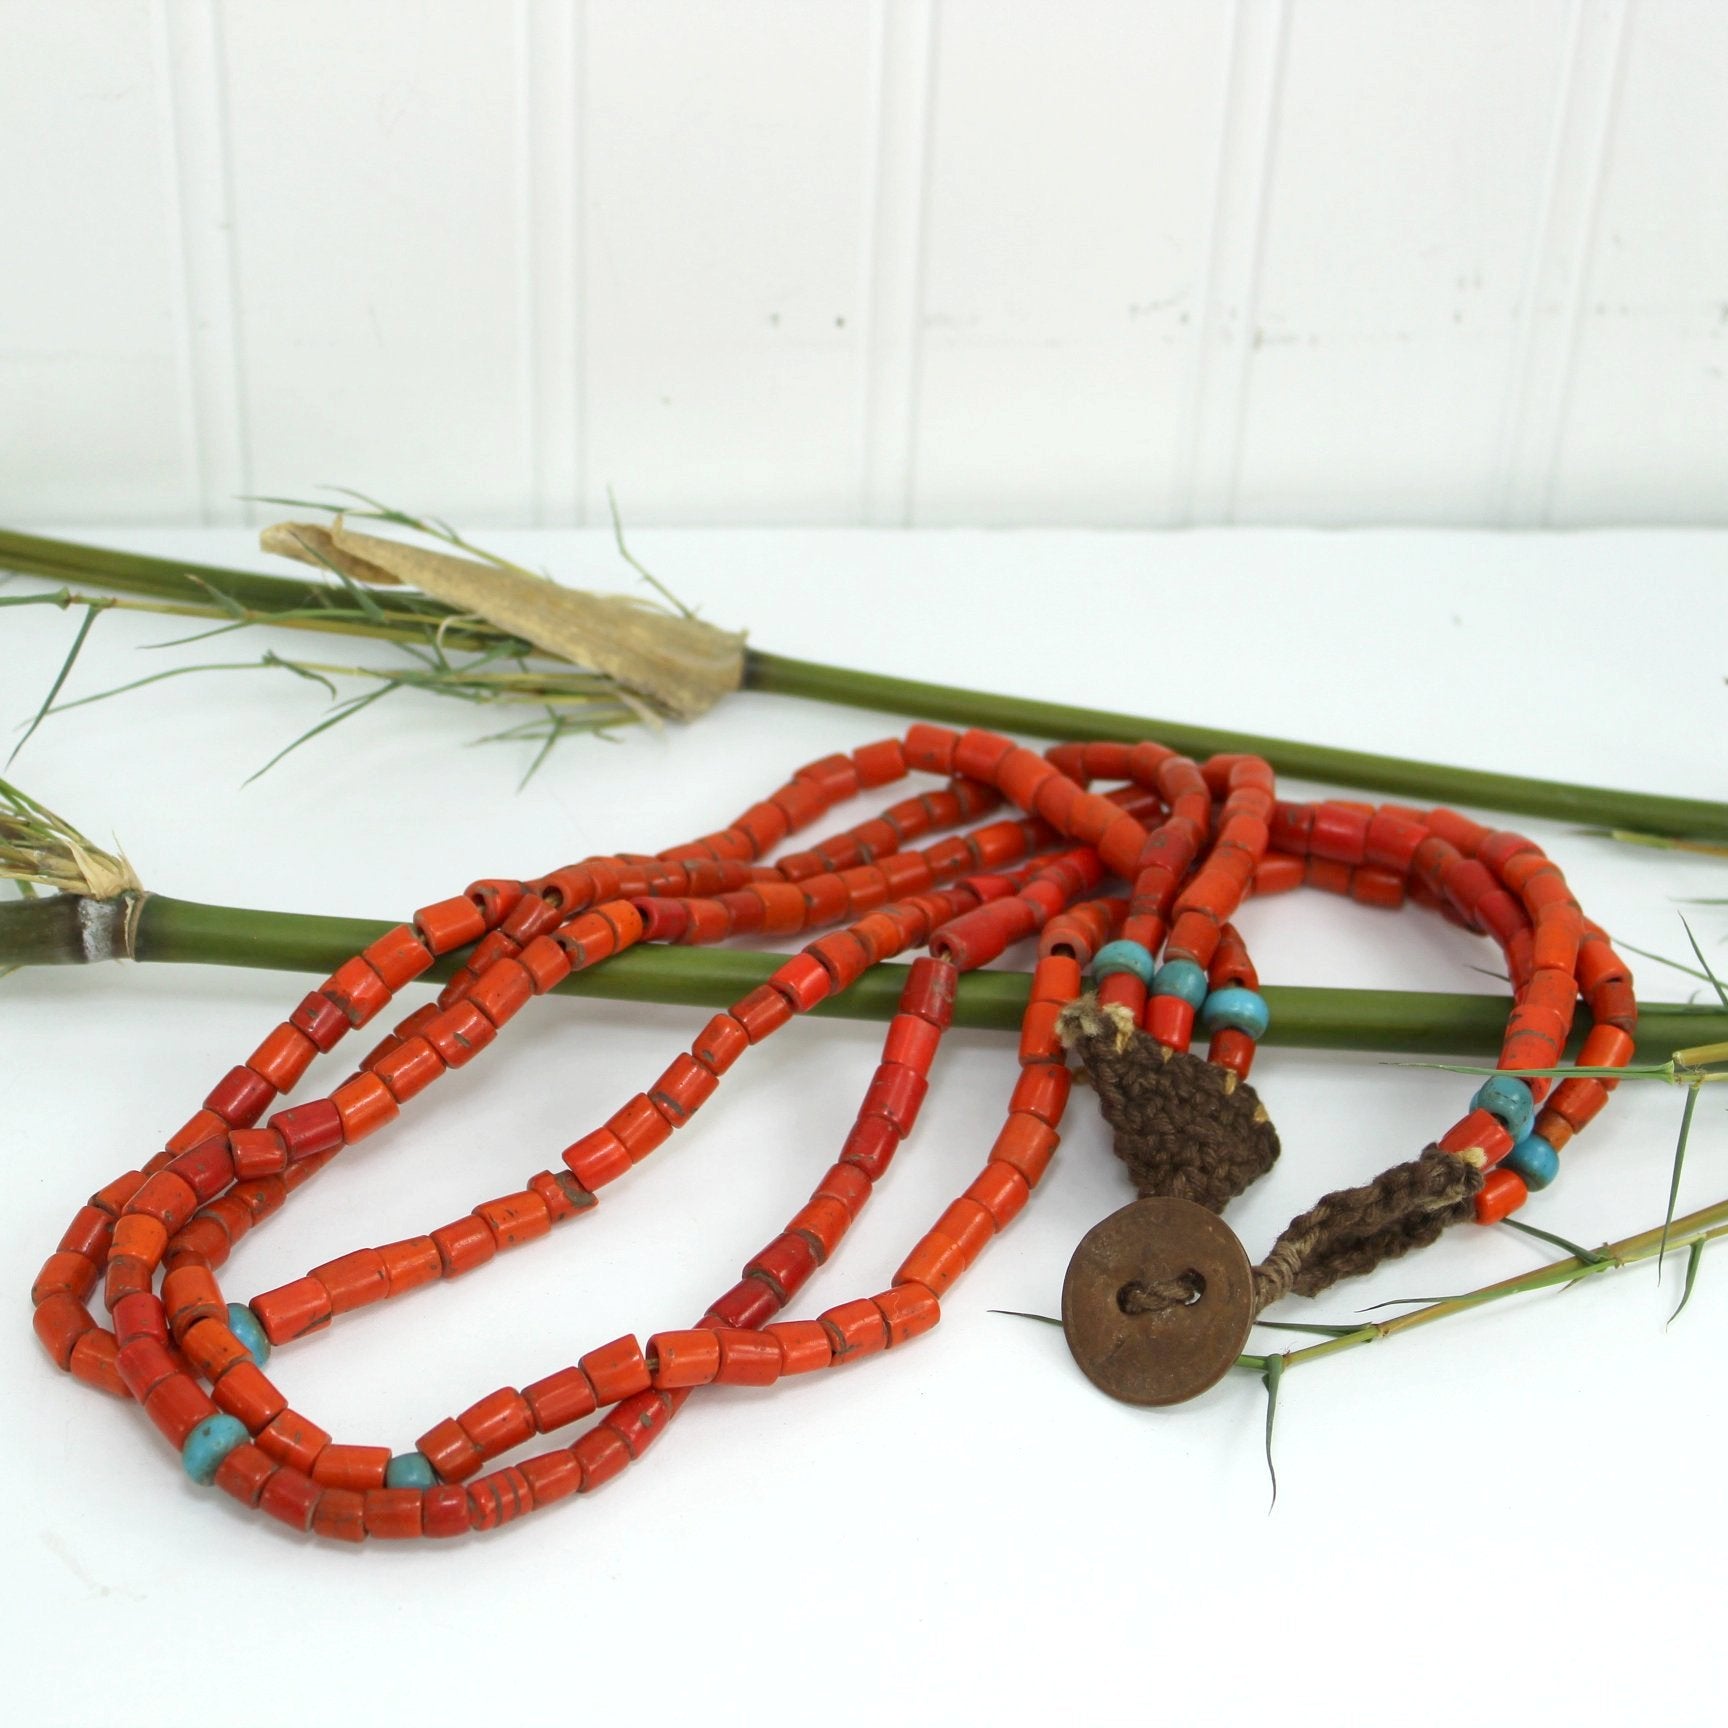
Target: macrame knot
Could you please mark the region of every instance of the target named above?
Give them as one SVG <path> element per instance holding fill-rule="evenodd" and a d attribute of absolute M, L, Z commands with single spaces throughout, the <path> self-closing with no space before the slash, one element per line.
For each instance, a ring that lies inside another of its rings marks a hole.
<path fill-rule="evenodd" d="M 1471 1216 L 1485 1176 L 1482 1167 L 1430 1145 L 1415 1159 L 1390 1168 L 1367 1185 L 1332 1192 L 1287 1227 L 1254 1273 L 1257 1312 L 1291 1292 L 1312 1297 L 1344 1277 L 1366 1274 L 1380 1264 L 1437 1240 L 1447 1227 Z"/>
<path fill-rule="evenodd" d="M 1191 1054 L 1172 1051 L 1136 1027 L 1127 1008 L 1101 1005 L 1088 993 L 1066 1007 L 1057 1021 L 1058 1034 L 1083 1064 L 1114 1134 L 1114 1146 L 1141 1196 L 1163 1195 L 1192 1200 L 1216 1212 L 1274 1164 L 1280 1151 L 1277 1133 L 1253 1089 L 1230 1071 Z"/>

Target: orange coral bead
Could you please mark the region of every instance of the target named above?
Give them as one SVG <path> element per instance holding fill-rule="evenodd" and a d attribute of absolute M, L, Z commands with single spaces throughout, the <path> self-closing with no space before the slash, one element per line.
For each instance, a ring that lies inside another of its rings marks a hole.
<path fill-rule="evenodd" d="M 422 1510 L 424 1497 L 421 1490 L 413 1488 L 394 1489 L 379 1487 L 366 1489 L 363 1502 L 363 1519 L 367 1536 L 376 1539 L 393 1540 L 419 1538 L 423 1533 Z"/>
<path fill-rule="evenodd" d="M 411 925 L 398 925 L 362 950 L 361 958 L 377 973 L 387 991 L 393 994 L 426 971 L 433 962 L 434 955 Z"/>
<path fill-rule="evenodd" d="M 384 1488 L 385 1474 L 391 1455 L 389 1447 L 372 1447 L 331 1442 L 323 1447 L 314 1460 L 311 1471 L 312 1478 L 322 1486 L 358 1492 Z"/>
<path fill-rule="evenodd" d="M 599 1404 L 592 1385 L 580 1367 L 572 1366 L 560 1370 L 524 1388 L 523 1396 L 529 1407 L 538 1431 L 545 1434 L 593 1413 Z"/>
<path fill-rule="evenodd" d="M 250 1306 L 272 1344 L 280 1344 L 328 1325 L 333 1313 L 330 1293 L 322 1283 L 311 1277 L 304 1277 L 254 1298 Z"/>
<path fill-rule="evenodd" d="M 906 1282 L 879 1294 L 872 1299 L 882 1313 L 887 1329 L 887 1344 L 890 1348 L 930 1330 L 938 1323 L 940 1316 L 940 1303 L 934 1292 L 924 1285 L 914 1282 Z"/>
<path fill-rule="evenodd" d="M 310 1277 L 323 1285 L 328 1294 L 332 1314 L 342 1314 L 384 1299 L 389 1293 L 388 1273 L 379 1250 L 367 1248 L 356 1250 L 312 1269 Z"/>
<path fill-rule="evenodd" d="M 647 1341 L 646 1354 L 651 1364 L 652 1382 L 656 1388 L 669 1390 L 710 1383 L 718 1373 L 720 1362 L 720 1347 L 718 1334 L 706 1328 L 655 1334 Z"/>
<path fill-rule="evenodd" d="M 440 1253 L 445 1278 L 454 1278 L 490 1261 L 496 1254 L 497 1242 L 491 1230 L 483 1220 L 471 1214 L 431 1231 L 431 1238 Z"/>
<path fill-rule="evenodd" d="M 1008 1117 L 991 1148 L 990 1161 L 1008 1164 L 1020 1172 L 1029 1187 L 1035 1187 L 1043 1176 L 1059 1143 L 1060 1136 L 1046 1121 L 1028 1112 L 1014 1111 Z"/>
<path fill-rule="evenodd" d="M 888 1347 L 888 1325 L 881 1309 L 871 1299 L 865 1298 L 830 1309 L 820 1316 L 834 1343 L 834 1361 L 836 1365 L 846 1360 L 876 1353 Z M 897 1278 L 897 1282 L 915 1281 Z"/>
<path fill-rule="evenodd" d="M 491 1232 L 500 1248 L 512 1248 L 537 1239 L 549 1233 L 552 1220 L 545 1200 L 533 1190 L 525 1190 L 482 1203 L 474 1209 L 474 1215 L 482 1220 Z"/>
<path fill-rule="evenodd" d="M 257 1445 L 280 1463 L 310 1474 L 319 1456 L 331 1442 L 331 1436 L 319 1426 L 290 1408 L 285 1408 L 257 1434 Z"/>
<path fill-rule="evenodd" d="M 316 1046 L 298 1029 L 285 1022 L 276 1028 L 246 1060 L 246 1066 L 258 1072 L 280 1093 L 287 1093 L 296 1086 L 317 1054 Z"/>
<path fill-rule="evenodd" d="M 457 896 L 422 908 L 415 915 L 413 922 L 433 955 L 443 955 L 477 940 L 486 933 L 486 921 L 478 906 L 466 896 Z"/>
<path fill-rule="evenodd" d="M 437 1245 L 429 1235 L 379 1247 L 377 1252 L 384 1266 L 388 1296 L 393 1297 L 441 1279 L 443 1275 L 443 1263 Z"/>
<path fill-rule="evenodd" d="M 614 1403 L 650 1388 L 651 1377 L 642 1351 L 634 1335 L 626 1335 L 582 1356 L 579 1360 L 601 1406 Z"/>
<path fill-rule="evenodd" d="M 344 1142 L 351 1145 L 395 1118 L 399 1112 L 399 1105 L 387 1086 L 374 1073 L 361 1073 L 342 1083 L 332 1094 L 332 1100 L 341 1118 Z"/>
<path fill-rule="evenodd" d="M 445 1073 L 446 1065 L 441 1055 L 424 1035 L 410 1038 L 377 1060 L 371 1071 L 381 1080 L 398 1103 L 406 1102 Z"/>
<path fill-rule="evenodd" d="M 716 1383 L 758 1386 L 771 1385 L 782 1373 L 782 1358 L 778 1340 L 769 1332 L 727 1328 L 717 1332 L 720 1354 Z"/>
<path fill-rule="evenodd" d="M 774 1322 L 763 1328 L 764 1332 L 772 1336 L 780 1347 L 783 1374 L 790 1375 L 814 1371 L 830 1366 L 833 1356 L 833 1339 L 820 1320 Z"/>

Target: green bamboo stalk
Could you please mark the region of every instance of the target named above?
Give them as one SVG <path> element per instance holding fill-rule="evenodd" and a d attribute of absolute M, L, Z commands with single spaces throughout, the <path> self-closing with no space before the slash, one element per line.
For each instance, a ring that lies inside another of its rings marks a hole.
<path fill-rule="evenodd" d="M 1589 1257 L 1572 1256 L 1454 1298 L 1426 1304 L 1384 1322 L 1367 1322 L 1338 1336 L 1279 1355 L 1243 1355 L 1236 1366 L 1262 1373 L 1277 1362 L 1279 1371 L 1393 1337 L 1502 1299 L 1613 1272 L 1677 1249 L 1699 1247 L 1728 1234 L 1728 1199 L 1673 1221 L 1670 1227 L 1658 1225 L 1604 1246 Z"/>
<path fill-rule="evenodd" d="M 1605 827 L 1709 839 L 1728 839 L 1728 805 L 1693 799 L 1531 779 L 1191 725 L 1183 722 L 1057 704 L 835 667 L 752 650 L 747 653 L 745 688 L 1053 739 L 1076 740 L 1153 738 L 1192 757 L 1239 751 L 1263 756 L 1280 774 L 1337 785 L 1372 789 L 1430 802 L 1470 805 Z M 1610 820 L 1599 812 L 1623 812 Z"/>
<path fill-rule="evenodd" d="M 1429 1055 L 1497 1053 L 1507 1014 L 1505 996 L 1265 986 L 1272 1021 L 1267 1043 L 1288 1047 Z M 388 921 L 216 906 L 151 893 L 131 919 L 135 958 L 146 962 L 213 964 L 321 974 L 329 971 L 390 928 Z M 761 983 L 787 958 L 783 953 L 642 945 L 560 984 L 560 995 L 722 1008 Z M 81 961 L 72 933 L 52 941 L 42 934 L 50 917 L 56 931 L 74 933 L 87 921 L 69 917 L 59 897 L 0 906 L 0 965 Z M 987 970 L 962 978 L 954 1020 L 959 1026 L 998 1031 L 1017 1031 L 1027 1000 L 1031 976 L 1019 971 Z M 1675 1004 L 1642 1004 L 1638 1050 L 1661 1061 L 1675 1048 L 1728 1038 L 1728 1011 Z M 872 969 L 849 990 L 817 1008 L 819 1015 L 882 1021 L 896 1012 L 906 967 L 888 963 Z M 447 958 L 430 976 L 447 977 L 456 963 Z"/>
<path fill-rule="evenodd" d="M 751 650 L 746 659 L 745 688 L 946 722 L 991 727 L 1035 737 L 1073 739 L 1154 737 L 1193 756 L 1236 750 L 1260 754 L 1286 775 L 1424 800 L 1529 814 L 1601 828 L 1704 841 L 1728 841 L 1728 803 L 1531 779 L 1021 698 L 853 670 Z M 184 603 L 222 592 L 259 615 L 303 611 L 311 597 L 334 593 L 327 585 L 150 557 L 0 530 L 0 566 L 51 579 L 168 598 Z M 372 591 L 383 616 L 375 633 L 394 636 L 403 623 L 451 616 L 447 608 L 403 591 Z M 479 629 L 463 647 L 496 638 Z"/>
<path fill-rule="evenodd" d="M 87 584 L 121 593 L 167 601 L 198 616 L 227 617 L 226 611 L 208 606 L 212 592 L 226 597 L 266 620 L 292 628 L 317 629 L 390 641 L 421 640 L 425 624 L 457 616 L 442 603 L 402 590 L 380 588 L 370 593 L 383 617 L 377 622 L 279 616 L 300 613 L 309 605 L 341 605 L 346 598 L 338 587 L 315 578 L 289 578 L 102 548 L 0 529 L 0 568 L 68 584 Z M 443 634 L 447 646 L 463 651 L 476 651 L 492 645 L 503 633 L 483 625 L 454 625 Z M 80 597 L 68 594 L 68 604 L 78 603 Z"/>
<path fill-rule="evenodd" d="M 296 609 L 331 586 L 314 579 L 289 579 L 192 562 L 166 559 L 0 529 L 0 565 L 22 573 L 85 580 L 119 592 L 168 597 L 195 603 L 210 588 L 260 612 Z M 381 589 L 379 597 L 388 610 L 392 595 Z"/>

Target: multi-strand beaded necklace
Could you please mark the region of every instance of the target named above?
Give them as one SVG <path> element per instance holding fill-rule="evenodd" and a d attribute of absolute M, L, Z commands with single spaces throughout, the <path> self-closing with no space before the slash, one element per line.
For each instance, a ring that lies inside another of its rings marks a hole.
<path fill-rule="evenodd" d="M 104 1187 L 76 1215 L 33 1287 L 36 1332 L 55 1364 L 91 1386 L 138 1401 L 192 1476 L 289 1525 L 339 1539 L 441 1537 L 488 1529 L 607 1481 L 644 1453 L 693 1392 L 708 1383 L 762 1386 L 896 1347 L 935 1326 L 946 1290 L 1023 1207 L 1050 1164 L 1069 1091 L 1068 1045 L 1087 1062 L 1141 1190 L 1217 1207 L 1268 1161 L 1269 1125 L 1245 1082 L 1268 1015 L 1245 944 L 1229 920 L 1245 897 L 1311 884 L 1381 907 L 1416 900 L 1501 944 L 1514 990 L 1501 1070 L 1558 1065 L 1580 993 L 1593 1014 L 1580 1066 L 1621 1067 L 1632 1053 L 1636 1010 L 1628 973 L 1535 844 L 1446 810 L 1275 802 L 1272 771 L 1258 758 L 1222 755 L 1199 766 L 1154 743 L 1061 745 L 1042 756 L 1000 735 L 915 724 L 905 735 L 812 763 L 723 831 L 655 855 L 594 858 L 531 882 L 490 880 L 423 910 L 342 965 L 218 1085 L 158 1155 Z M 918 948 L 852 1132 L 808 1201 L 691 1328 L 612 1340 L 526 1386 L 504 1386 L 429 1428 L 410 1452 L 338 1441 L 289 1405 L 265 1367 L 272 1348 L 324 1330 L 341 1314 L 471 1270 L 594 1209 L 596 1194 L 690 1122 L 740 1055 L 877 964 Z M 226 1302 L 215 1275 L 238 1243 L 344 1147 L 380 1128 L 448 1069 L 465 1066 L 534 997 L 643 940 L 692 944 L 829 929 L 705 1027 L 654 1083 L 562 1153 L 562 1165 L 424 1235 L 343 1255 L 243 1306 Z M 1501 1220 L 1553 1177 L 1566 1142 L 1600 1110 L 1612 1081 L 1499 1074 L 1422 1157 L 1299 1218 L 1253 1275 L 1246 1315 L 1290 1289 L 1308 1292 L 1431 1237 L 1456 1217 Z M 960 976 L 1034 936 L 1039 943 L 1006 1118 L 978 1175 L 911 1250 L 888 1289 L 798 1320 L 775 1318 L 836 1250 L 915 1122 Z M 444 955 L 471 949 L 437 999 L 407 1016 L 328 1097 L 265 1113 L 311 1065 Z M 1222 1297 L 1180 1264 L 1192 1242 L 1178 1245 L 1172 1278 L 1107 1275 L 1120 1326 L 1157 1328 Z M 809 850 L 762 858 L 836 805 L 916 770 L 947 782 Z M 579 1438 L 501 1466 L 501 1455 L 599 1413 Z M 928 842 L 1008 802 L 1020 813 Z M 1197 1025 L 1209 1036 L 1205 1061 L 1187 1052 Z M 90 1312 L 99 1288 L 110 1324 Z"/>

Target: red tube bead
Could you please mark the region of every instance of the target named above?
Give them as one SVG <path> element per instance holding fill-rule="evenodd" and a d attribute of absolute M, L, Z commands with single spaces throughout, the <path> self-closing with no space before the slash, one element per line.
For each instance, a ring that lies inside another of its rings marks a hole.
<path fill-rule="evenodd" d="M 333 1003 L 350 1025 L 358 1027 L 367 1023 L 389 1002 L 392 993 L 378 973 L 363 957 L 355 956 L 339 967 L 321 987 L 321 993 Z"/>
<path fill-rule="evenodd" d="M 708 1384 L 717 1376 L 720 1363 L 719 1335 L 711 1329 L 694 1329 L 656 1334 L 648 1340 L 646 1354 L 652 1365 L 652 1383 L 657 1388 L 666 1390 Z"/>
<path fill-rule="evenodd" d="M 1145 1030 L 1161 1045 L 1179 1051 L 1186 1051 L 1191 1041 L 1195 1017 L 1195 1007 L 1182 997 L 1159 994 L 1149 997 L 1145 1015 Z"/>
<path fill-rule="evenodd" d="M 183 1447 L 188 1436 L 200 1423 L 217 1414 L 216 1408 L 195 1380 L 188 1374 L 176 1371 L 155 1386 L 144 1400 L 145 1414 L 176 1450 Z"/>
<path fill-rule="evenodd" d="M 317 1053 L 316 1047 L 303 1031 L 285 1022 L 275 1029 L 247 1059 L 246 1066 L 258 1073 L 279 1093 L 289 1092 L 296 1086 Z"/>
<path fill-rule="evenodd" d="M 374 1539 L 391 1540 L 418 1538 L 423 1535 L 423 1492 L 415 1488 L 398 1489 L 376 1487 L 365 1490 L 363 1501 L 363 1521 L 367 1536 Z"/>
<path fill-rule="evenodd" d="M 422 1035 L 449 1067 L 460 1067 L 494 1040 L 497 1028 L 493 1022 L 469 1001 L 464 1000 L 448 1006 L 422 1028 Z"/>
<path fill-rule="evenodd" d="M 293 1529 L 304 1532 L 311 1530 L 316 1507 L 323 1491 L 304 1471 L 280 1465 L 266 1479 L 259 1495 L 258 1504 L 261 1510 Z"/>
<path fill-rule="evenodd" d="M 882 1311 L 866 1297 L 829 1309 L 819 1317 L 833 1341 L 835 1365 L 853 1358 L 873 1354 L 886 1349 L 888 1342 L 887 1323 Z M 896 1283 L 907 1281 L 897 1277 Z"/>
<path fill-rule="evenodd" d="M 715 1382 L 722 1384 L 765 1386 L 774 1383 L 782 1373 L 782 1356 L 778 1340 L 768 1332 L 726 1328 L 716 1333 L 720 1357 Z"/>
<path fill-rule="evenodd" d="M 397 1101 L 383 1081 L 372 1073 L 360 1073 L 339 1085 L 330 1097 L 341 1118 L 344 1142 L 351 1145 L 393 1120 L 400 1111 Z"/>
<path fill-rule="evenodd" d="M 928 1081 L 916 1070 L 898 1062 L 883 1062 L 877 1068 L 860 1107 L 860 1118 L 878 1116 L 887 1119 L 902 1137 L 911 1132 L 928 1088 Z"/>
<path fill-rule="evenodd" d="M 1512 1171 L 1501 1169 L 1490 1170 L 1475 1198 L 1475 1218 L 1478 1223 L 1489 1224 L 1499 1222 L 1523 1205 L 1529 1192 L 1524 1181 Z"/>
<path fill-rule="evenodd" d="M 872 1299 L 885 1321 L 887 1347 L 892 1348 L 932 1329 L 940 1319 L 940 1304 L 937 1295 L 922 1284 L 907 1281 L 877 1295 Z"/>
<path fill-rule="evenodd" d="M 289 1017 L 289 1024 L 303 1033 L 320 1053 L 330 1051 L 347 1031 L 350 1023 L 341 1008 L 322 992 L 313 992 L 305 997 Z"/>
<path fill-rule="evenodd" d="M 280 1344 L 327 1326 L 334 1312 L 329 1291 L 316 1278 L 304 1277 L 253 1298 L 250 1307 L 273 1345 Z"/>
<path fill-rule="evenodd" d="M 443 1539 L 467 1534 L 470 1528 L 470 1516 L 467 1490 L 458 1484 L 447 1484 L 425 1491 L 422 1496 L 422 1530 L 426 1538 Z"/>
<path fill-rule="evenodd" d="M 339 1148 L 344 1144 L 341 1113 L 333 1101 L 325 1099 L 278 1111 L 269 1118 L 268 1129 L 280 1136 L 291 1162 L 314 1158 Z"/>
<path fill-rule="evenodd" d="M 204 1100 L 204 1107 L 221 1117 L 228 1126 L 250 1127 L 277 1095 L 269 1080 L 244 1064 L 234 1067 Z"/>
<path fill-rule="evenodd" d="M 601 1406 L 621 1401 L 650 1388 L 651 1380 L 642 1351 L 635 1337 L 626 1335 L 579 1358 L 579 1365 L 591 1384 Z"/>
<path fill-rule="evenodd" d="M 523 1397 L 529 1408 L 537 1431 L 547 1433 L 593 1413 L 599 1404 L 594 1389 L 581 1367 L 569 1366 L 523 1388 Z"/>

